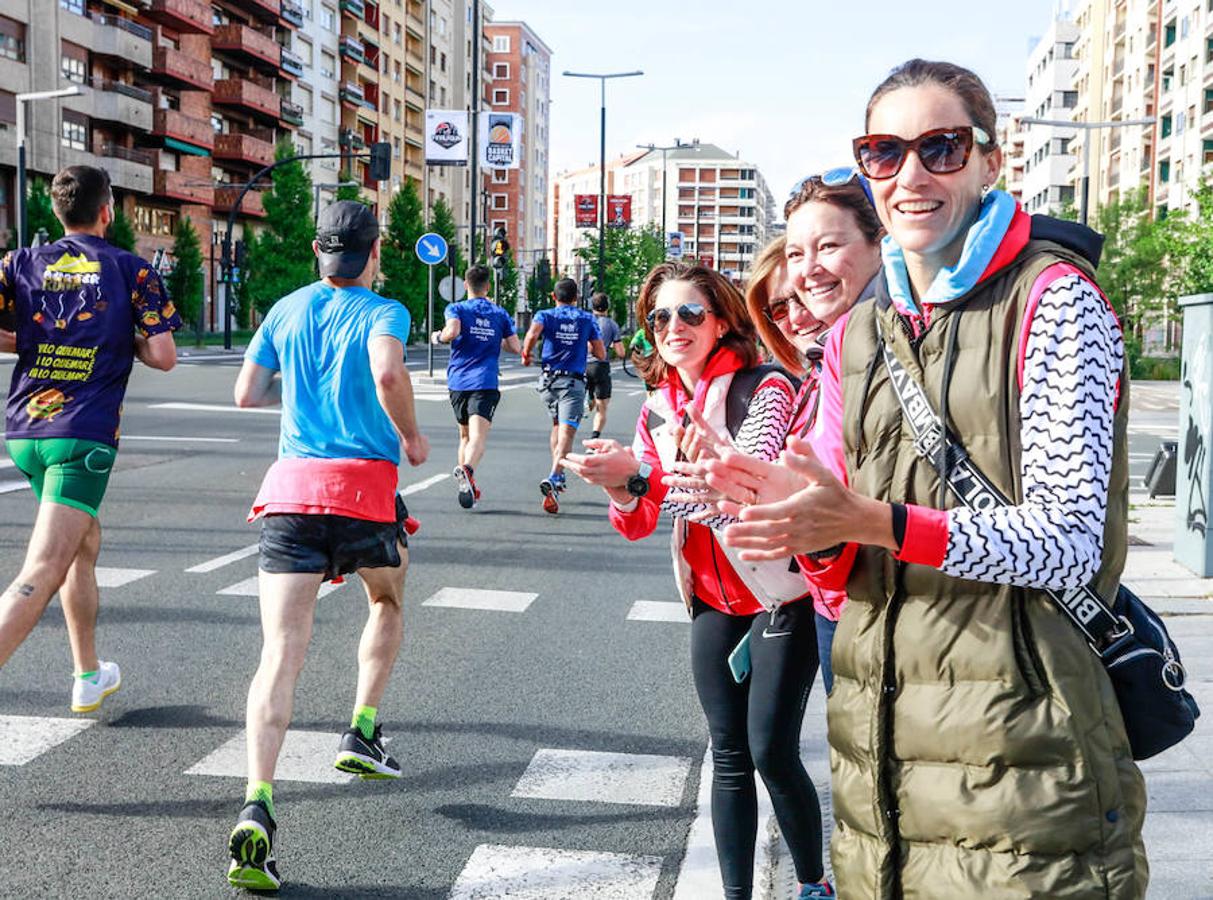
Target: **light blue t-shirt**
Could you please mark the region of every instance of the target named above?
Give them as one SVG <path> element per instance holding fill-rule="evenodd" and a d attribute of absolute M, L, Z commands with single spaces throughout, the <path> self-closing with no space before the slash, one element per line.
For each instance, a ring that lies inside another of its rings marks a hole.
<path fill-rule="evenodd" d="M 586 342 L 602 338 L 591 313 L 572 305 L 566 305 L 542 310 L 536 313 L 533 321 L 541 323 L 543 328 L 542 334 L 544 343 L 541 363 L 543 368 L 585 374 L 588 347 Z"/>
<path fill-rule="evenodd" d="M 502 340 L 516 333 L 512 319 L 504 309 L 485 298 L 475 298 L 450 304 L 445 308 L 445 320 L 458 319 L 461 323 L 459 336 L 452 341 L 447 381 L 448 389 L 461 391 L 476 390 L 497 390 L 499 382 L 499 360 Z"/>
<path fill-rule="evenodd" d="M 336 288 L 319 281 L 298 290 L 275 303 L 248 345 L 245 358 L 253 363 L 282 373 L 282 408 L 279 457 L 384 459 L 399 464 L 400 458 L 399 437 L 378 400 L 370 366 L 368 341 L 377 336 L 394 337 L 407 346 L 411 320 L 407 308 L 397 301 L 379 296 L 366 288 Z"/>

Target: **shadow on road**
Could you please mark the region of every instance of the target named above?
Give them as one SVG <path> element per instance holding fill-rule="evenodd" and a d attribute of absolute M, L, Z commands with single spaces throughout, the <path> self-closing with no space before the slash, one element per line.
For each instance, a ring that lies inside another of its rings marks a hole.
<path fill-rule="evenodd" d="M 482 804 L 450 804 L 436 807 L 434 813 L 459 822 L 470 830 L 486 832 L 513 833 L 522 833 L 552 831 L 558 832 L 583 826 L 624 822 L 675 821 L 685 817 L 685 811 L 678 808 L 634 808 L 611 814 L 583 815 L 554 815 L 550 813 L 517 813 Z"/>

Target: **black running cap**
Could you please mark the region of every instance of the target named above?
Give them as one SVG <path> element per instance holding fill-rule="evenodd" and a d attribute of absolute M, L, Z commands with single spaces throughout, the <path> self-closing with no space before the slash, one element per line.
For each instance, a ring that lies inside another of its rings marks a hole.
<path fill-rule="evenodd" d="M 364 269 L 375 241 L 379 236 L 379 226 L 372 211 L 363 203 L 346 200 L 332 203 L 320 214 L 316 235 L 318 245 L 319 269 L 321 277 L 357 278 Z"/>

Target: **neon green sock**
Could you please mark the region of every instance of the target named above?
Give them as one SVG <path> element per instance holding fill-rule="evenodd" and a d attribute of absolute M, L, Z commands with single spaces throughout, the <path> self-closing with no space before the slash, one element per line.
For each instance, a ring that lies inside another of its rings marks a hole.
<path fill-rule="evenodd" d="M 81 680 L 86 680 L 96 684 L 99 679 L 99 671 L 91 671 L 77 674 L 75 677 Z"/>
<path fill-rule="evenodd" d="M 264 803 L 271 817 L 274 816 L 272 793 L 272 783 L 263 781 L 254 781 L 250 780 L 247 784 L 246 793 L 246 802 L 260 801 Z"/>
<path fill-rule="evenodd" d="M 377 712 L 377 707 L 359 705 L 355 708 L 351 723 L 351 727 L 357 727 L 365 739 L 369 740 L 373 737 Z"/>

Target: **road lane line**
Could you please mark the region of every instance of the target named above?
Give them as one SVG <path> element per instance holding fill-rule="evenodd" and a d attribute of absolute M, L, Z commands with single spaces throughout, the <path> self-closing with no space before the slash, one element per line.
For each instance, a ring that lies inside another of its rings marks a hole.
<path fill-rule="evenodd" d="M 76 718 L 72 719 L 29 716 L 0 715 L 0 765 L 19 766 L 26 764 L 52 748 L 75 736 L 94 724 L 96 720 Z"/>
<path fill-rule="evenodd" d="M 98 587 L 109 588 L 121 587 L 140 579 L 155 574 L 156 570 L 137 569 L 96 566 L 95 570 L 96 580 Z"/>
<path fill-rule="evenodd" d="M 452 887 L 448 900 L 480 900 L 491 897 L 517 897 L 529 900 L 566 900 L 571 897 L 594 897 L 615 900 L 651 900 L 658 884 L 662 863 L 661 857 L 493 844 L 478 845 Z"/>
<path fill-rule="evenodd" d="M 436 484 L 441 482 L 450 477 L 450 473 L 442 473 L 413 484 L 408 485 L 399 491 L 400 496 L 409 496 L 423 491 Z"/>
<path fill-rule="evenodd" d="M 628 621 L 667 622 L 687 624 L 691 621 L 684 604 L 679 602 L 638 600 L 634 602 L 626 617 Z"/>
<path fill-rule="evenodd" d="M 0 482 L 0 494 L 14 492 L 19 490 L 28 489 L 30 486 L 28 481 L 20 480 L 22 481 L 4 481 Z"/>
<path fill-rule="evenodd" d="M 524 613 L 538 595 L 534 593 L 449 587 L 444 587 L 422 603 L 424 606 Z"/>
<path fill-rule="evenodd" d="M 149 408 L 156 409 L 165 409 L 185 411 L 236 413 L 244 414 L 281 415 L 281 410 L 277 408 L 264 408 L 258 407 L 242 408 L 231 405 L 210 404 L 186 402 L 166 402 L 162 403 L 149 404 Z"/>
<path fill-rule="evenodd" d="M 186 573 L 207 573 L 218 569 L 232 563 L 256 554 L 259 550 L 259 542 L 206 561 L 186 569 Z"/>
<path fill-rule="evenodd" d="M 673 807 L 681 805 L 692 762 L 690 758 L 662 755 L 621 753 L 557 749 L 539 749 L 535 754 L 510 796 L 520 798 Z"/>
<path fill-rule="evenodd" d="M 239 443 L 239 438 L 227 438 L 184 436 L 133 435 L 120 435 L 120 441 L 174 442 L 189 443 L 197 442 L 204 443 Z"/>

